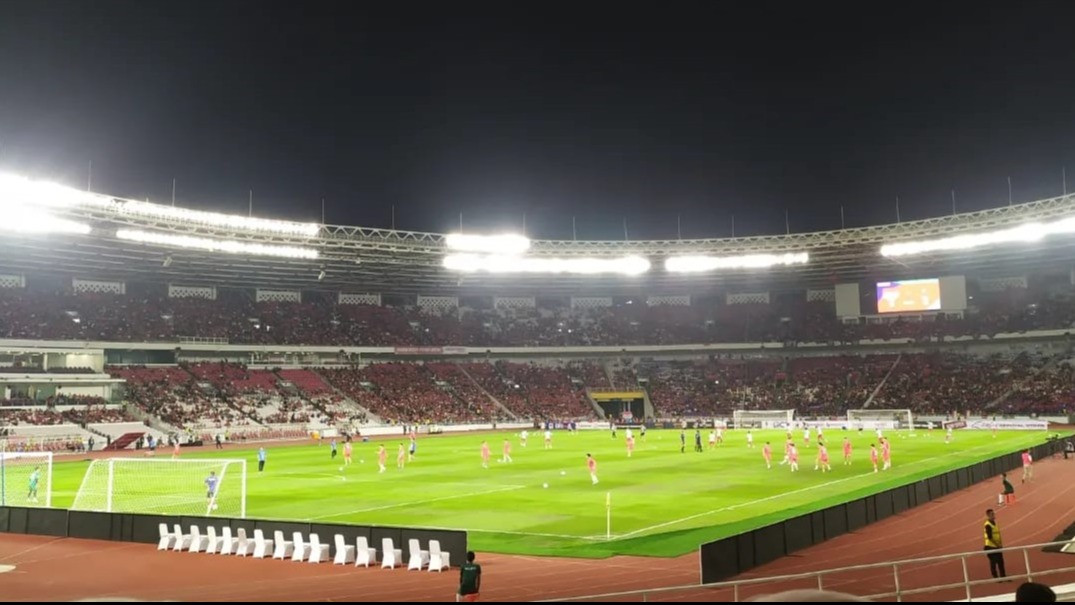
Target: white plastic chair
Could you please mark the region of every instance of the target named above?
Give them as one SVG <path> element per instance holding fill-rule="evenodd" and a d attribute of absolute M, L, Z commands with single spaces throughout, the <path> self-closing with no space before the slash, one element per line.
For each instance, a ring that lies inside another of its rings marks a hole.
<path fill-rule="evenodd" d="M 299 532 L 293 532 L 293 540 L 294 546 L 291 559 L 293 561 L 301 562 L 305 560 L 309 554 L 309 545 L 304 542 L 302 534 Z"/>
<path fill-rule="evenodd" d="M 236 550 L 238 539 L 232 536 L 231 526 L 224 526 L 222 529 L 222 533 L 219 539 L 219 554 L 224 555 L 231 555 Z"/>
<path fill-rule="evenodd" d="M 284 540 L 284 533 L 280 530 L 276 530 L 274 533 L 274 540 L 275 548 L 273 552 L 273 559 L 286 559 L 292 555 L 294 548 L 293 542 Z"/>
<path fill-rule="evenodd" d="M 376 564 L 377 560 L 376 549 L 369 547 L 367 538 L 363 535 L 356 538 L 356 545 L 355 566 L 363 565 L 368 568 L 370 564 Z"/>
<path fill-rule="evenodd" d="M 206 549 L 208 545 L 208 537 L 201 535 L 200 528 L 195 525 L 191 525 L 190 530 L 190 544 L 188 552 L 194 553 L 198 553 Z"/>
<path fill-rule="evenodd" d="M 179 552 L 188 548 L 191 541 L 191 535 L 184 535 L 179 524 L 174 524 L 174 534 L 176 538 L 174 547 L 174 551 Z"/>
<path fill-rule="evenodd" d="M 410 539 L 408 542 L 409 557 L 408 570 L 422 570 L 429 562 L 429 551 L 420 549 L 420 543 L 418 539 Z"/>
<path fill-rule="evenodd" d="M 440 572 L 444 569 L 450 568 L 450 554 L 446 551 L 442 551 L 438 540 L 430 540 L 429 545 L 429 563 L 428 570 Z"/>
<path fill-rule="evenodd" d="M 347 564 L 355 561 L 355 553 L 356 547 L 351 545 L 346 544 L 343 534 L 335 534 L 334 538 L 336 553 L 333 562 L 334 564 Z"/>
<path fill-rule="evenodd" d="M 221 546 L 220 539 L 217 535 L 215 526 L 207 526 L 207 537 L 206 535 L 207 542 L 205 552 L 208 554 L 216 554 Z"/>
<path fill-rule="evenodd" d="M 402 564 L 402 553 L 401 549 L 396 549 L 392 539 L 387 537 L 382 539 L 382 569 L 387 568 L 392 569 Z"/>
<path fill-rule="evenodd" d="M 273 558 L 275 558 L 274 545 L 274 540 L 266 540 L 264 537 L 263 530 L 259 529 L 255 529 L 254 534 L 254 541 L 253 558 L 263 558 L 273 552 Z"/>
<path fill-rule="evenodd" d="M 239 557 L 244 557 L 252 554 L 254 545 L 252 541 L 248 539 L 245 528 L 237 528 L 236 546 L 234 554 Z"/>
<path fill-rule="evenodd" d="M 329 559 L 330 548 L 330 544 L 321 544 L 318 534 L 312 532 L 310 535 L 308 562 L 313 563 L 320 563 Z"/>
<path fill-rule="evenodd" d="M 158 546 L 158 550 L 168 550 L 174 546 L 176 539 L 176 535 L 168 530 L 166 523 L 160 523 L 159 528 L 160 540 Z"/>

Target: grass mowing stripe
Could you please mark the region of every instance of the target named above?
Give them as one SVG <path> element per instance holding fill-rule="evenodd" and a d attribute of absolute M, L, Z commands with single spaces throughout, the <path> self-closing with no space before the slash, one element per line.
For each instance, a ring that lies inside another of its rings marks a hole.
<path fill-rule="evenodd" d="M 320 516 L 311 518 L 312 520 L 325 519 L 340 516 L 370 512 L 400 507 L 414 506 L 460 498 L 465 498 L 521 489 L 528 487 L 517 485 L 479 492 L 463 494 L 430 499 L 397 503 L 388 505 Z"/>

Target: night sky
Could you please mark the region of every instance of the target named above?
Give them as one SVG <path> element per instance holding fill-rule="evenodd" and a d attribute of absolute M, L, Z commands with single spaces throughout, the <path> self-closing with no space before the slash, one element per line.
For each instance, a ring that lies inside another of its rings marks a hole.
<path fill-rule="evenodd" d="M 466 229 L 521 229 L 524 212 L 531 237 L 568 238 L 576 215 L 579 239 L 622 238 L 624 216 L 632 239 L 675 237 L 680 214 L 683 238 L 731 235 L 734 214 L 736 235 L 783 233 L 786 207 L 792 231 L 839 228 L 842 205 L 848 227 L 894 221 L 897 194 L 904 220 L 951 213 L 953 187 L 959 211 L 1007 204 L 1010 175 L 1016 201 L 1060 195 L 1065 164 L 1071 191 L 1075 189 L 1075 3 L 931 3 L 859 4 L 668 2 L 627 7 L 627 3 L 505 3 L 442 8 L 431 2 L 372 3 L 81 1 L 0 1 L 0 169 L 83 186 L 92 160 L 94 189 L 141 199 L 169 201 L 174 176 L 180 205 L 246 213 L 248 189 L 253 189 L 255 214 L 320 221 L 320 198 L 327 198 L 327 222 L 387 227 L 395 204 L 397 228 L 454 231 L 461 211 Z"/>

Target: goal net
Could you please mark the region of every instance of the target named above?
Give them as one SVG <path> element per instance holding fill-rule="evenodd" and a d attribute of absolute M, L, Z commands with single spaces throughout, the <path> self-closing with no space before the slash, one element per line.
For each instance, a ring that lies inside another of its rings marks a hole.
<path fill-rule="evenodd" d="M 0 506 L 25 507 L 50 507 L 52 492 L 52 468 L 53 454 L 49 452 L 0 452 Z"/>
<path fill-rule="evenodd" d="M 847 413 L 849 428 L 880 429 L 914 429 L 912 412 L 908 409 L 849 409 Z"/>
<path fill-rule="evenodd" d="M 75 499 L 73 510 L 199 516 L 246 517 L 246 460 L 195 459 L 111 458 L 94 460 L 87 470 Z"/>
<path fill-rule="evenodd" d="M 782 428 L 790 428 L 794 421 L 794 410 L 733 410 L 733 428 L 761 428 L 765 429 Z"/>

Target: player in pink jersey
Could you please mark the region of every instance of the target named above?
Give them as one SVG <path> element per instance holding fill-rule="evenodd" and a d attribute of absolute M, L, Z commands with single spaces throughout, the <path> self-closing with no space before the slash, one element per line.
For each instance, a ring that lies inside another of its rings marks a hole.
<path fill-rule="evenodd" d="M 883 465 L 882 470 L 887 470 L 891 468 L 891 446 L 890 442 L 887 438 L 882 441 L 882 455 Z"/>
<path fill-rule="evenodd" d="M 789 461 L 792 472 L 796 472 L 799 470 L 798 467 L 799 454 L 797 448 L 792 444 L 789 450 Z"/>
<path fill-rule="evenodd" d="M 871 444 L 870 449 L 870 459 L 875 473 L 879 472 L 878 471 L 878 452 L 876 448 L 875 444 Z"/>
<path fill-rule="evenodd" d="M 180 445 L 178 437 L 176 437 L 173 447 L 172 459 L 177 459 L 180 455 Z"/>
<path fill-rule="evenodd" d="M 403 443 L 401 442 L 398 449 L 397 454 L 397 469 L 404 470 L 406 459 L 406 451 Z"/>
<path fill-rule="evenodd" d="M 817 471 L 819 466 L 823 473 L 824 472 L 830 472 L 831 468 L 827 449 L 823 443 L 819 441 L 818 446 L 818 454 L 815 467 Z"/>
<path fill-rule="evenodd" d="M 378 455 L 379 473 L 384 473 L 386 469 L 387 451 L 385 447 L 381 445 L 378 450 Z"/>
<path fill-rule="evenodd" d="M 501 463 L 512 463 L 511 452 L 511 445 L 509 440 L 505 439 L 503 443 L 502 456 Z"/>
<path fill-rule="evenodd" d="M 593 485 L 597 485 L 599 483 L 597 475 L 597 464 L 595 459 L 588 452 L 587 457 L 587 466 L 590 473 Z"/>
<path fill-rule="evenodd" d="M 633 436 L 629 435 L 626 439 L 627 456 L 628 458 L 632 457 L 633 452 L 635 447 L 635 441 Z"/>
<path fill-rule="evenodd" d="M 345 466 L 351 465 L 352 461 L 352 445 L 350 441 L 345 442 L 344 449 L 344 458 Z"/>
<path fill-rule="evenodd" d="M 786 464 L 790 462 L 790 453 L 793 446 L 793 439 L 789 436 L 785 443 L 785 454 L 783 459 L 780 465 Z"/>
<path fill-rule="evenodd" d="M 852 457 L 852 445 L 849 438 L 845 437 L 843 444 L 843 456 L 845 465 L 850 465 Z"/>
<path fill-rule="evenodd" d="M 488 464 L 490 456 L 490 450 L 488 445 L 486 441 L 483 441 L 481 447 L 482 468 L 488 468 Z"/>
<path fill-rule="evenodd" d="M 762 454 L 764 459 L 766 463 L 767 469 L 771 469 L 771 465 L 772 449 L 770 444 L 767 440 L 764 445 L 762 449 Z"/>
<path fill-rule="evenodd" d="M 1022 481 L 1024 483 L 1032 479 L 1032 457 L 1028 449 L 1022 453 L 1023 474 Z"/>

